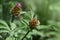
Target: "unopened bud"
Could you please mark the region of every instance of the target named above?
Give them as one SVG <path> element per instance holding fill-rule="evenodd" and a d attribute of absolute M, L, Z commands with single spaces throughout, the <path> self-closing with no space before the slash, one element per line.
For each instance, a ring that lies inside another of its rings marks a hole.
<path fill-rule="evenodd" d="M 29 25 L 31 29 L 35 29 L 40 23 L 38 19 L 33 18 L 29 23 Z"/>

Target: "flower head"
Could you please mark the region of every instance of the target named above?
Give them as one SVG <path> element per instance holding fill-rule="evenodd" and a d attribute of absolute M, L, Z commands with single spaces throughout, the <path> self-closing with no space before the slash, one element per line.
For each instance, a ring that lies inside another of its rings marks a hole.
<path fill-rule="evenodd" d="M 21 3 L 17 3 L 17 4 L 12 10 L 14 16 L 18 16 L 18 15 L 21 11 Z"/>
<path fill-rule="evenodd" d="M 38 19 L 34 18 L 29 22 L 29 25 L 32 30 L 33 29 L 37 27 L 40 23 Z"/>

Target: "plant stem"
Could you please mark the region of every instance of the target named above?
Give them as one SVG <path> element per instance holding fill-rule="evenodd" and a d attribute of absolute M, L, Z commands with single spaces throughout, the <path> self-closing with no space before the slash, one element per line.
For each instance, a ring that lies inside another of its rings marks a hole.
<path fill-rule="evenodd" d="M 6 22 L 8 25 L 11 30 L 10 22 L 11 20 L 10 9 L 12 4 L 10 2 L 6 2 L 9 0 L 2 0 L 2 14 L 3 18 L 2 18 L 5 22 L 6 20 Z"/>
<path fill-rule="evenodd" d="M 28 34 L 31 30 L 28 30 L 28 31 L 25 35 L 21 40 L 23 40 Z"/>
<path fill-rule="evenodd" d="M 13 15 L 12 18 L 11 22 L 13 22 L 15 18 Z"/>

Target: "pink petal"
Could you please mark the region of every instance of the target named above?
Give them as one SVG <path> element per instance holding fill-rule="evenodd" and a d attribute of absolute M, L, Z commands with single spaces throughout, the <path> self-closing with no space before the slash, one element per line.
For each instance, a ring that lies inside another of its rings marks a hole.
<path fill-rule="evenodd" d="M 21 7 L 21 3 L 17 3 L 17 7 Z"/>

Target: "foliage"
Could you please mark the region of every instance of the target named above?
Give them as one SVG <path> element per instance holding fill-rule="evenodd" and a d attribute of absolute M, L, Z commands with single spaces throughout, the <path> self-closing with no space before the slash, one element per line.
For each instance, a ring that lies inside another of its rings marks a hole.
<path fill-rule="evenodd" d="M 42 0 L 36 0 L 38 1 L 34 0 L 23 0 L 18 2 L 22 2 L 20 3 L 23 4 L 24 4 L 24 2 L 27 3 L 24 5 L 23 6 L 22 8 L 22 12 L 20 12 L 22 17 L 23 18 L 18 19 L 20 18 L 15 18 L 15 19 L 12 23 L 11 20 L 12 20 L 11 15 L 11 10 L 15 5 L 15 3 L 16 5 L 18 1 L 16 0 L 12 0 L 8 2 L 7 1 L 7 0 L 6 1 L 2 0 L 0 1 L 0 5 L 3 7 L 0 7 L 0 10 L 2 10 L 2 12 L 0 12 L 1 17 L 0 22 L 0 40 L 21 40 L 28 31 L 29 29 L 30 31 L 29 25 L 29 21 L 34 18 L 34 17 L 39 19 L 41 24 L 35 29 L 34 29 L 30 32 L 29 33 L 24 39 L 25 40 L 60 40 L 60 17 L 59 19 L 60 15 L 60 10 L 59 12 L 60 8 L 59 10 L 60 6 L 59 3 L 60 5 L 60 1 L 58 0 L 44 0 L 46 1 Z M 23 8 L 24 7 L 25 7 L 25 6 L 26 5 L 26 6 L 26 9 Z"/>

